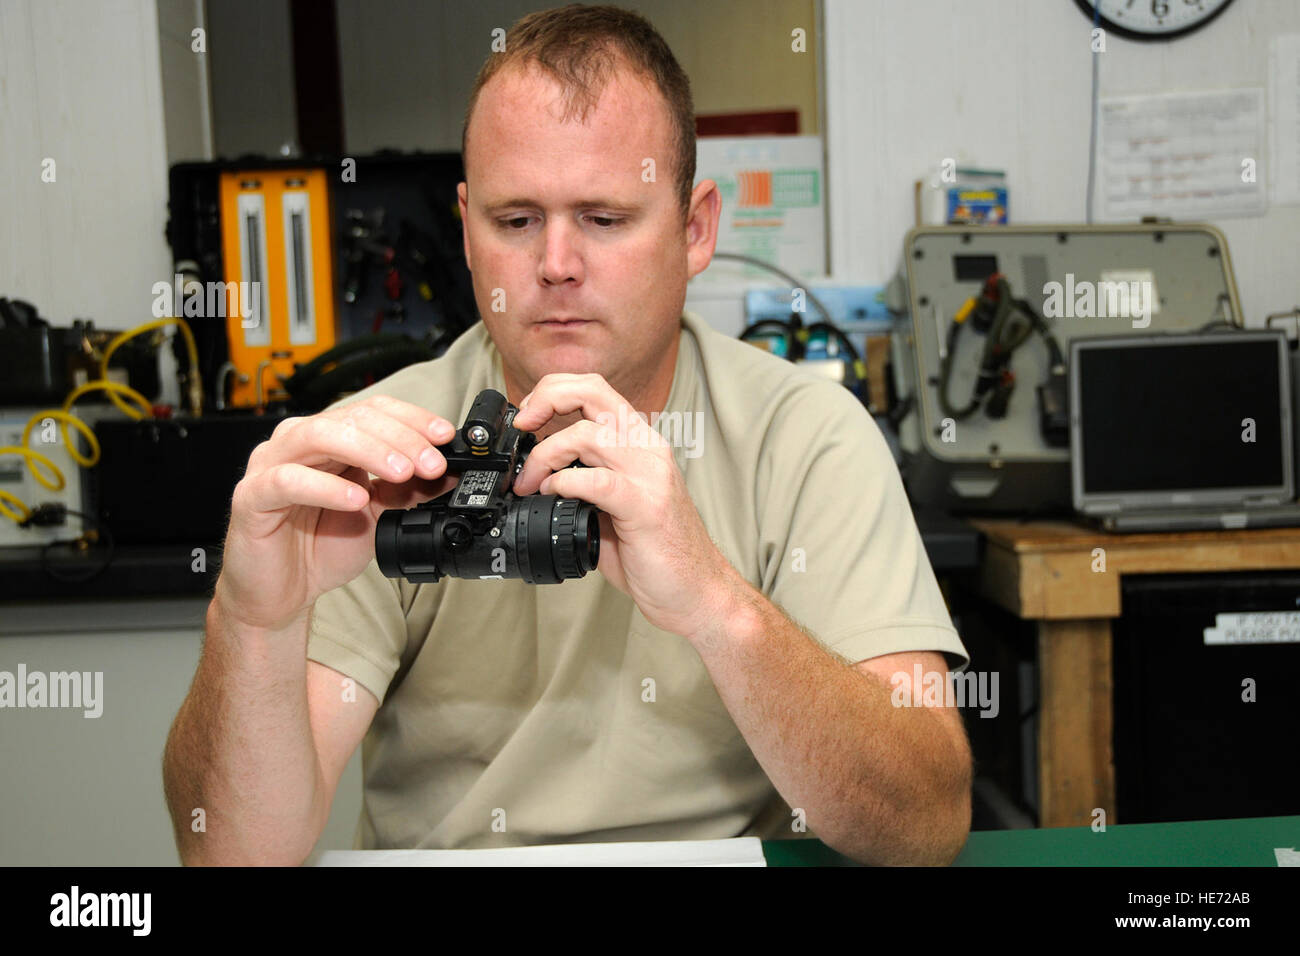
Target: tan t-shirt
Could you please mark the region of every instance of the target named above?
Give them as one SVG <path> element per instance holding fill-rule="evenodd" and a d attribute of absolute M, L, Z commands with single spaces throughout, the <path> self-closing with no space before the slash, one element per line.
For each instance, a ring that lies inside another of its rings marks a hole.
<path fill-rule="evenodd" d="M 792 836 L 791 816 L 737 730 L 697 653 L 685 639 L 650 626 L 633 602 L 596 572 L 556 585 L 453 579 L 421 585 L 385 578 L 373 561 L 357 579 L 319 598 L 312 617 L 308 656 L 358 681 L 382 702 L 363 744 L 364 805 L 355 844 L 360 848 L 467 848 L 566 842 Z M 948 615 L 886 443 L 868 412 L 841 386 L 712 329 L 687 311 L 670 396 L 657 427 L 671 442 L 692 499 L 718 548 L 742 575 L 818 640 L 852 663 L 891 652 L 942 651 L 954 669 L 969 662 Z M 481 322 L 466 332 L 437 360 L 408 367 L 344 401 L 388 393 L 460 423 L 483 387 L 505 391 L 499 354 Z"/>

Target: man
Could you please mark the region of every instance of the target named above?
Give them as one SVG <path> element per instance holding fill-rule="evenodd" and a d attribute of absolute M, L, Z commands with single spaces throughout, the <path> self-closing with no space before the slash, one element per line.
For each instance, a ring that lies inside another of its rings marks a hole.
<path fill-rule="evenodd" d="M 682 309 L 687 281 L 710 263 L 721 207 L 714 182 L 694 183 L 693 112 L 687 80 L 659 35 L 641 17 L 609 7 L 568 7 L 524 17 L 482 69 L 467 111 L 460 201 L 467 257 L 483 319 L 438 360 L 410 367 L 314 417 L 288 420 L 253 455 L 233 499 L 231 524 L 198 673 L 167 744 L 165 787 L 186 862 L 301 862 L 320 836 L 342 770 L 364 736 L 365 801 L 357 842 L 362 847 L 486 847 L 536 843 L 813 834 L 862 862 L 946 863 L 958 853 L 969 827 L 970 752 L 954 708 L 893 706 L 892 689 L 911 682 L 914 664 L 931 673 L 965 663 L 884 442 L 870 417 L 843 388 L 715 332 Z M 540 435 L 514 490 L 584 498 L 603 511 L 599 572 L 554 586 L 453 579 L 417 586 L 383 577 L 373 560 L 374 522 L 385 507 L 409 507 L 452 486 L 438 451 L 482 387 L 495 387 L 521 408 L 514 424 Z M 194 834 L 189 821 L 204 806 L 207 832 Z M 633 411 L 662 414 L 657 431 Z"/>

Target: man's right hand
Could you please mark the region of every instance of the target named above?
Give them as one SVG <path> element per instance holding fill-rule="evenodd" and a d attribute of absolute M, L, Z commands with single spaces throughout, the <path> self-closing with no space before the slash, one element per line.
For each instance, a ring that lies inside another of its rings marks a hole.
<path fill-rule="evenodd" d="M 453 488 L 458 478 L 445 475 L 446 461 L 435 447 L 452 440 L 455 425 L 414 405 L 388 396 L 374 396 L 311 416 L 287 418 L 277 426 L 271 437 L 253 450 L 244 476 L 234 489 L 230 520 L 215 597 L 224 612 L 246 625 L 273 630 L 287 627 L 323 594 L 357 577 L 374 557 L 374 532 L 379 515 L 388 508 L 410 508 Z"/>

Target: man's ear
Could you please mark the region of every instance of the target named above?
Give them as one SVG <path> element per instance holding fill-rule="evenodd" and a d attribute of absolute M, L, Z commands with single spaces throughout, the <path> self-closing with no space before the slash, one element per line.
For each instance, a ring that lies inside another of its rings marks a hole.
<path fill-rule="evenodd" d="M 686 226 L 688 278 L 693 277 L 704 270 L 710 263 L 714 252 L 721 209 L 721 196 L 716 184 L 713 180 L 703 180 L 693 189 Z"/>
<path fill-rule="evenodd" d="M 462 228 L 462 233 L 464 253 L 468 269 L 472 272 L 472 266 L 470 254 L 469 231 L 469 221 L 467 203 L 467 182 L 460 182 L 457 187 L 457 192 Z"/>

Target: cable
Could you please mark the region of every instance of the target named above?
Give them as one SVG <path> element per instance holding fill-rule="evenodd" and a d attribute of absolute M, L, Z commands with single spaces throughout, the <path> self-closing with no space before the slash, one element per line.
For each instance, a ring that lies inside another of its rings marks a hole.
<path fill-rule="evenodd" d="M 191 411 L 195 417 L 202 417 L 202 390 L 197 348 L 193 334 L 187 323 L 182 319 L 174 317 L 167 317 L 148 322 L 121 333 L 112 339 L 102 355 L 100 370 L 100 378 L 106 382 L 109 362 L 114 352 L 128 340 L 143 333 L 175 324 L 185 339 L 189 364 L 187 380 Z M 119 410 L 134 417 L 131 410 L 115 395 L 110 393 L 110 399 Z"/>
<path fill-rule="evenodd" d="M 758 258 L 738 253 L 716 252 L 712 257 L 750 264 L 769 271 L 782 278 L 794 288 L 802 289 L 808 299 L 822 315 L 823 321 L 804 328 L 805 332 L 821 331 L 836 337 L 838 342 L 849 352 L 854 370 L 859 380 L 865 383 L 867 379 L 867 368 L 859 352 L 844 332 L 836 326 L 828 309 L 814 293 L 788 272 Z M 740 338 L 745 339 L 749 334 L 761 331 L 760 326 L 771 327 L 766 324 L 777 320 L 763 320 L 744 329 Z M 788 347 L 798 338 L 797 330 L 790 330 L 786 325 Z M 790 355 L 791 361 L 798 356 Z"/>
<path fill-rule="evenodd" d="M 13 445 L 0 447 L 0 454 L 19 454 L 25 458 L 30 469 L 41 484 L 53 491 L 61 491 L 65 485 L 65 479 L 61 472 L 48 457 L 27 447 Z M 37 463 L 48 469 L 53 476 L 53 481 L 46 480 L 36 468 Z"/>
<path fill-rule="evenodd" d="M 58 421 L 68 453 L 77 464 L 84 468 L 94 467 L 101 455 L 101 448 L 93 431 L 86 423 L 71 413 L 71 408 L 79 398 L 93 391 L 104 391 L 116 406 L 135 421 L 153 416 L 153 406 L 144 395 L 127 385 L 107 380 L 109 361 L 116 350 L 133 337 L 171 324 L 177 325 L 186 342 L 190 367 L 187 381 L 191 406 L 197 418 L 202 413 L 202 394 L 197 349 L 193 334 L 187 323 L 177 318 L 164 318 L 137 326 L 114 337 L 104 351 L 100 365 L 100 378 L 82 384 L 67 395 L 61 409 L 50 408 L 37 411 L 26 422 L 19 445 L 0 446 L 0 454 L 19 454 L 38 483 L 55 492 L 66 488 L 66 477 L 50 458 L 28 447 L 31 433 L 37 423 L 50 419 Z M 39 507 L 35 512 L 10 491 L 0 491 L 0 514 L 24 527 L 40 512 Z M 91 451 L 89 455 L 82 455 L 74 438 L 67 429 L 70 424 L 85 438 Z M 138 412 L 125 403 L 119 395 L 136 403 L 142 411 Z M 48 470 L 50 478 L 41 473 L 38 464 Z M 42 552 L 42 566 L 46 562 Z"/>
<path fill-rule="evenodd" d="M 886 419 L 889 423 L 894 433 L 898 433 L 901 425 L 915 405 L 915 395 L 910 394 L 901 398 L 896 402 L 889 406 L 885 414 Z"/>
<path fill-rule="evenodd" d="M 818 322 L 804 327 L 796 314 L 788 321 L 770 318 L 760 319 L 746 327 L 738 337 L 743 341 L 751 341 L 756 336 L 772 333 L 780 335 L 785 344 L 786 353 L 783 358 L 795 362 L 805 358 L 807 343 L 812 334 L 821 333 L 835 340 L 847 354 L 853 371 L 857 379 L 865 387 L 868 378 L 866 366 L 858 350 L 843 330 L 828 322 Z"/>
<path fill-rule="evenodd" d="M 29 448 L 18 446 L 2 446 L 0 450 L 0 454 L 17 454 L 24 457 L 29 468 L 40 484 L 54 491 L 60 491 L 65 487 L 66 481 L 60 469 L 46 456 Z M 14 521 L 21 526 L 31 518 L 32 510 L 12 492 L 0 491 L 0 514 Z M 37 463 L 44 466 L 53 477 L 53 481 L 47 480 L 36 467 Z M 8 506 L 12 505 L 21 511 L 21 516 Z"/>
<path fill-rule="evenodd" d="M 998 272 L 986 280 L 979 296 L 967 300 L 954 316 L 948 331 L 946 353 L 940 364 L 938 400 L 944 414 L 956 421 L 968 418 L 984 405 L 986 397 L 992 391 L 986 410 L 991 418 L 1002 418 L 1016 381 L 1009 367 L 1014 352 L 1036 332 L 1042 337 L 1049 354 L 1049 377 L 1064 375 L 1065 356 L 1045 322 L 1025 299 L 1013 298 L 1008 280 Z M 954 406 L 948 394 L 957 342 L 961 328 L 972 314 L 977 328 L 987 321 L 986 336 L 971 400 L 961 409 Z M 1017 314 L 1028 321 L 1015 323 Z"/>
<path fill-rule="evenodd" d="M 96 463 L 100 456 L 100 447 L 94 433 L 85 422 L 73 415 L 69 411 L 51 408 L 36 412 L 27 422 L 22 433 L 21 444 L 25 447 L 29 446 L 30 433 L 37 423 L 50 419 L 60 421 L 63 425 L 63 433 L 66 447 L 73 460 L 83 467 L 89 467 Z M 92 453 L 89 458 L 81 455 L 75 443 L 68 434 L 66 426 L 72 424 L 86 439 Z M 60 486 L 56 488 L 42 481 L 48 489 L 59 490 L 62 486 L 62 480 L 60 476 Z M 40 482 L 39 474 L 34 473 Z"/>
<path fill-rule="evenodd" d="M 72 406 L 83 395 L 96 391 L 103 391 L 109 394 L 132 419 L 137 420 L 153 417 L 153 410 L 148 398 L 126 385 L 102 379 L 88 382 L 77 387 L 65 398 L 62 410 L 50 412 L 44 415 L 40 413 L 30 419 L 24 431 L 24 444 L 35 421 L 42 417 L 51 417 L 59 420 L 68 452 L 77 464 L 87 468 L 92 467 L 99 461 L 100 447 L 93 433 L 86 424 L 70 414 Z M 91 452 L 89 457 L 81 455 L 67 429 L 70 421 L 87 437 Z M 139 405 L 143 412 L 139 414 L 120 402 L 117 395 L 122 395 Z"/>
<path fill-rule="evenodd" d="M 96 380 L 77 387 L 66 398 L 62 409 L 43 409 L 33 414 L 25 425 L 19 445 L 0 446 L 0 454 L 21 454 L 37 483 L 53 491 L 61 491 L 66 485 L 66 480 L 61 470 L 46 456 L 28 447 L 31 432 L 37 422 L 50 419 L 59 420 L 68 454 L 82 467 L 93 467 L 100 458 L 100 447 L 94 434 L 87 424 L 69 413 L 73 403 L 83 395 L 93 391 L 105 391 L 111 394 L 120 394 L 138 403 L 145 411 L 144 415 L 137 414 L 134 409 L 126 408 L 132 418 L 139 420 L 152 415 L 152 408 L 144 396 L 128 386 L 103 380 Z M 90 457 L 82 456 L 67 427 L 71 423 L 87 440 L 91 450 Z M 27 517 L 31 510 L 13 494 L 6 492 L 2 498 L 23 510 Z M 12 520 L 20 521 L 8 507 L 0 506 L 0 513 Z M 42 464 L 53 478 L 48 480 L 37 467 Z"/>
<path fill-rule="evenodd" d="M 1099 72 L 1100 52 L 1094 48 L 1092 57 L 1091 112 L 1088 170 L 1086 198 L 1086 224 L 1093 224 L 1093 203 L 1096 167 L 1096 147 L 1099 109 Z M 1100 0 L 1094 0 L 1094 8 L 1093 31 L 1099 30 L 1100 20 Z"/>
<path fill-rule="evenodd" d="M 124 384 L 103 379 L 97 379 L 85 383 L 77 387 L 65 398 L 62 411 L 68 411 L 75 402 L 84 395 L 94 391 L 102 391 L 124 395 L 138 404 L 143 411 L 137 415 L 136 410 L 119 405 L 131 419 L 140 420 L 154 416 L 151 402 L 141 393 Z"/>
<path fill-rule="evenodd" d="M 54 579 L 67 583 L 79 583 L 87 581 L 101 573 L 111 562 L 115 554 L 115 542 L 107 527 L 97 519 L 82 512 L 67 508 L 62 502 L 53 502 L 41 505 L 34 509 L 29 509 L 10 493 L 0 490 L 0 511 L 8 512 L 3 503 L 6 499 L 24 510 L 23 518 L 18 523 L 21 528 L 58 526 L 64 523 L 69 514 L 82 519 L 84 525 L 89 524 L 92 530 L 85 530 L 76 538 L 52 541 L 45 544 L 40 551 L 40 563 L 42 570 Z M 62 546 L 90 548 L 102 537 L 107 551 L 103 562 L 86 573 L 70 575 L 55 571 L 49 560 L 50 551 L 55 547 Z"/>
<path fill-rule="evenodd" d="M 16 496 L 7 491 L 0 489 L 0 513 L 21 526 L 31 516 L 31 509 Z M 12 510 L 10 505 L 18 509 L 18 511 Z"/>
<path fill-rule="evenodd" d="M 215 410 L 220 411 L 226 409 L 226 380 L 231 372 L 238 376 L 241 374 L 233 362 L 226 360 L 217 371 L 217 382 L 215 390 L 214 403 Z M 243 381 L 247 380 L 247 376 L 242 376 Z"/>
<path fill-rule="evenodd" d="M 1297 339 L 1300 339 L 1300 305 L 1290 310 L 1272 313 L 1265 316 L 1265 328 L 1272 328 L 1275 320 L 1282 319 L 1290 319 L 1294 320 L 1292 324 L 1297 333 Z"/>
<path fill-rule="evenodd" d="M 97 577 L 110 565 L 115 555 L 115 542 L 107 527 L 98 520 L 78 511 L 70 509 L 63 509 L 66 514 L 80 517 L 84 523 L 89 523 L 94 526 L 94 530 L 86 531 L 79 537 L 62 541 L 49 542 L 40 551 L 40 564 L 43 571 L 56 580 L 66 583 L 83 583 Z M 77 574 L 56 573 L 49 561 L 49 553 L 54 547 L 61 546 L 78 547 L 84 544 L 90 547 L 101 535 L 105 543 L 106 554 L 102 562 L 87 573 Z"/>
<path fill-rule="evenodd" d="M 802 289 L 808 299 L 818 310 L 822 315 L 825 322 L 833 325 L 834 321 L 829 311 L 817 296 L 796 278 L 787 272 L 769 263 L 755 257 L 737 253 L 715 252 L 712 258 L 742 262 L 765 269 L 782 278 L 794 288 Z"/>

